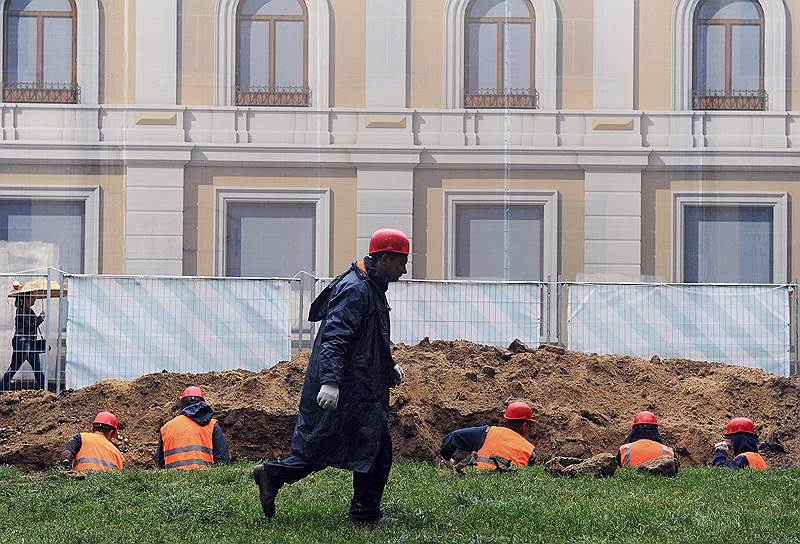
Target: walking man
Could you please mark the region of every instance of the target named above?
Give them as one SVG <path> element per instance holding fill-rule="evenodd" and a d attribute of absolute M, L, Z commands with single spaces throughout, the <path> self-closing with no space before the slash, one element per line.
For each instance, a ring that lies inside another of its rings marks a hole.
<path fill-rule="evenodd" d="M 321 323 L 309 362 L 300 400 L 299 413 L 291 445 L 291 456 L 283 460 L 266 462 L 253 468 L 253 476 L 259 488 L 262 508 L 267 519 L 275 516 L 275 497 L 281 487 L 330 466 L 352 471 L 354 492 L 349 511 L 349 519 L 353 524 L 372 525 L 385 521 L 380 505 L 392 462 L 392 444 L 388 426 L 389 404 L 389 388 L 403 382 L 404 372 L 393 360 L 390 349 L 390 310 L 385 296 L 389 283 L 397 281 L 406 271 L 410 244 L 407 236 L 397 229 L 381 229 L 373 234 L 369 247 L 369 255 L 332 281 L 312 304 L 308 320 Z"/>

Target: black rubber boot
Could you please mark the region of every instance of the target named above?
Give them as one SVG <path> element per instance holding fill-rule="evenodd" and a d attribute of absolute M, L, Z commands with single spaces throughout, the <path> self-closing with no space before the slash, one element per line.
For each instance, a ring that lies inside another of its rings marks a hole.
<path fill-rule="evenodd" d="M 270 519 L 274 517 L 276 512 L 275 503 L 275 499 L 278 493 L 279 487 L 275 486 L 265 469 L 264 465 L 260 464 L 253 468 L 252 472 L 252 476 L 259 488 L 259 492 L 262 509 L 266 518 Z"/>

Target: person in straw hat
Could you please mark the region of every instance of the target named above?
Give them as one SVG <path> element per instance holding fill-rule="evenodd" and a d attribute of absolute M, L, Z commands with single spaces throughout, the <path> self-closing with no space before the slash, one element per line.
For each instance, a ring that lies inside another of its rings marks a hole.
<path fill-rule="evenodd" d="M 35 292 L 40 286 L 36 285 L 37 282 L 33 281 L 21 286 L 17 281 L 13 283 L 12 291 L 8 296 L 14 299 L 16 308 L 15 325 L 15 331 L 12 340 L 13 351 L 10 365 L 4 374 L 0 383 L 0 391 L 8 391 L 11 386 L 11 382 L 19 369 L 27 361 L 33 369 L 35 381 L 37 389 L 43 389 L 45 385 L 45 379 L 38 354 L 43 352 L 42 342 L 37 340 L 38 328 L 46 318 L 44 310 L 37 316 L 32 308 L 36 299 Z"/>

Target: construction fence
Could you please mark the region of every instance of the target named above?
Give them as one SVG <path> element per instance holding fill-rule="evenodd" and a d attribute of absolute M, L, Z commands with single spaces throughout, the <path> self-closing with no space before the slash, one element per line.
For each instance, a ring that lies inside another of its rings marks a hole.
<path fill-rule="evenodd" d="M 392 284 L 387 294 L 391 315 L 393 342 L 414 344 L 426 337 L 432 340 L 464 340 L 504 347 L 517 338 L 526 344 L 557 343 L 577 351 L 651 357 L 696 359 L 759 368 L 781 377 L 797 373 L 798 321 L 797 285 L 620 284 L 616 283 L 449 281 L 411 280 Z M 68 275 L 52 269 L 46 275 L 0 275 L 9 287 L 14 280 L 49 279 L 67 287 L 61 294 L 36 300 L 34 312 L 45 310 L 47 317 L 38 331 L 46 347 L 36 356 L 49 388 L 54 391 L 84 387 L 106 379 L 128 380 L 153 372 L 193 373 L 239 369 L 258 371 L 290 358 L 294 352 L 311 347 L 318 325 L 307 321 L 309 304 L 331 280 L 308 278 L 228 278 Z M 14 354 L 11 341 L 14 334 L 14 302 L 9 297 L 7 310 L 0 313 L 0 334 L 8 340 L 2 342 L 0 370 L 33 354 Z M 11 384 L 11 388 L 36 387 L 33 364 L 27 359 Z"/>

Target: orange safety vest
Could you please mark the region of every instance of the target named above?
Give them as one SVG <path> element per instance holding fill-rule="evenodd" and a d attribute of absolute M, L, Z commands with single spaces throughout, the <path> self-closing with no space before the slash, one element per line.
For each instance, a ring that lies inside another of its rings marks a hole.
<path fill-rule="evenodd" d="M 522 436 L 516 432 L 509 428 L 492 426 L 488 430 L 484 444 L 477 453 L 478 460 L 477 468 L 484 470 L 491 470 L 496 468 L 495 464 L 488 458 L 492 455 L 496 454 L 504 458 L 510 459 L 513 464 L 519 466 L 527 466 L 532 453 L 536 448 Z"/>
<path fill-rule="evenodd" d="M 621 467 L 632 466 L 636 467 L 647 462 L 662 456 L 674 457 L 673 449 L 656 441 L 645 439 L 641 439 L 621 446 L 619 451 Z"/>
<path fill-rule="evenodd" d="M 74 470 L 79 471 L 105 471 L 122 470 L 123 466 L 123 457 L 118 448 L 102 435 L 94 433 L 80 433 L 81 441 L 81 447 L 75 457 L 72 465 Z"/>
<path fill-rule="evenodd" d="M 191 470 L 213 465 L 214 461 L 213 450 L 213 432 L 217 422 L 214 418 L 206 425 L 200 425 L 186 415 L 179 415 L 164 425 L 161 430 L 165 468 L 178 468 L 186 470 Z"/>
<path fill-rule="evenodd" d="M 736 457 L 744 456 L 747 459 L 749 468 L 755 470 L 764 470 L 768 469 L 768 465 L 763 458 L 759 453 L 749 452 L 745 452 Z"/>

